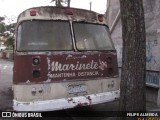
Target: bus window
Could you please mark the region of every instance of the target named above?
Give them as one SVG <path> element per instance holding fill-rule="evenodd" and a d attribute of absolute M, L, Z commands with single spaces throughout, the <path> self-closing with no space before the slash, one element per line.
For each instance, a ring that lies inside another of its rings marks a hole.
<path fill-rule="evenodd" d="M 72 42 L 70 28 L 69 22 L 55 21 L 47 21 L 37 20 L 35 21 L 26 21 L 20 24 L 18 28 L 18 35 L 17 39 L 18 43 L 17 48 L 18 51 L 23 51 L 30 50 L 28 51 L 43 50 L 72 50 Z"/>
<path fill-rule="evenodd" d="M 109 31 L 107 27 L 103 25 L 91 24 L 84 23 L 80 23 L 76 22 L 77 23 L 73 23 L 74 32 L 75 36 L 76 44 L 78 50 L 113 50 L 114 48 L 111 40 L 109 36 Z"/>

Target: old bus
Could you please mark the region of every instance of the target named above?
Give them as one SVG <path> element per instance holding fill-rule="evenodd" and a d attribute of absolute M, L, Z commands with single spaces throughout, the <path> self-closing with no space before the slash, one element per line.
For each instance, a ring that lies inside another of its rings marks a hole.
<path fill-rule="evenodd" d="M 109 29 L 106 23 L 105 17 L 101 14 L 86 10 L 73 8 L 47 6 L 45 7 L 37 7 L 26 10 L 20 14 L 17 21 L 15 51 L 13 79 L 13 87 L 14 93 L 13 108 L 17 111 L 50 111 L 71 108 L 81 105 L 83 106 L 97 104 L 115 100 L 115 99 L 119 98 L 119 85 L 117 61 L 117 55 L 109 33 Z"/>

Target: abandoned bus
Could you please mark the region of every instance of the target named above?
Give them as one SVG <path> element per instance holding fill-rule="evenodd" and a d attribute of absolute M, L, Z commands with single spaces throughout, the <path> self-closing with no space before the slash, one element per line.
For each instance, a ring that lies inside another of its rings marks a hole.
<path fill-rule="evenodd" d="M 109 29 L 106 23 L 106 21 L 103 15 L 90 11 L 81 9 L 62 7 L 57 7 L 48 6 L 44 7 L 37 7 L 26 10 L 19 15 L 17 22 L 16 33 L 15 56 L 14 60 L 13 85 L 14 94 L 13 107 L 15 111 L 50 111 L 71 108 L 78 106 L 83 106 L 97 104 L 115 100 L 115 99 L 119 98 L 119 85 L 117 61 L 117 55 L 109 33 Z"/>

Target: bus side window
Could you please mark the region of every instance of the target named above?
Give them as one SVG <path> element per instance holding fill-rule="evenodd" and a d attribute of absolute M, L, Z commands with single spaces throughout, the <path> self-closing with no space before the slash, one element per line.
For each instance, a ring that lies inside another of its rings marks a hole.
<path fill-rule="evenodd" d="M 20 48 L 22 37 L 22 27 L 21 24 L 18 28 L 18 29 L 17 33 L 18 31 L 17 36 L 17 49 L 21 49 Z"/>

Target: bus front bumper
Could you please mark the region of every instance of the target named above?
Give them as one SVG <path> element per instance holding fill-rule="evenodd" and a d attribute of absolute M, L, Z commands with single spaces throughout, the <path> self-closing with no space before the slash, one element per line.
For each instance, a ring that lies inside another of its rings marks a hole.
<path fill-rule="evenodd" d="M 84 96 L 80 96 L 68 98 L 57 99 L 51 100 L 40 101 L 26 102 L 21 102 L 14 100 L 13 101 L 13 109 L 16 111 L 50 111 L 63 109 L 72 108 L 78 106 L 84 106 L 96 104 L 112 101 L 113 101 L 119 98 L 120 94 L 120 91 L 118 90 L 114 91 L 102 93 L 94 94 Z"/>

